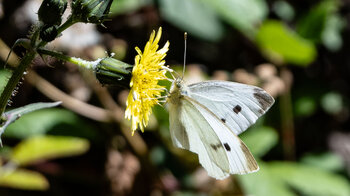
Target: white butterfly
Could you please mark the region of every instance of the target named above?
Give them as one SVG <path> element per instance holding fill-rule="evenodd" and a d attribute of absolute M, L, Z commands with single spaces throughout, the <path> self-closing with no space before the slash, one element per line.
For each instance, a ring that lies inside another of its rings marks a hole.
<path fill-rule="evenodd" d="M 192 84 L 188 86 L 184 84 L 182 79 L 179 78 L 174 80 L 169 94 L 167 100 L 170 117 L 170 131 L 173 143 L 177 147 L 191 151 L 198 154 L 200 164 L 207 170 L 209 176 L 219 179 L 223 179 L 227 177 L 231 174 L 245 174 L 257 171 L 259 168 L 253 156 L 250 152 L 245 144 L 241 141 L 237 135 L 243 132 L 251 125 L 273 105 L 275 99 L 262 89 L 257 87 L 233 82 L 221 81 L 209 81 Z"/>

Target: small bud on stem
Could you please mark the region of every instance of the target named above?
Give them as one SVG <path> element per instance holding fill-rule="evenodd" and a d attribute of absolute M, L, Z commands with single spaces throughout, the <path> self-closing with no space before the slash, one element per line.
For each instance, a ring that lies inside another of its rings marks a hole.
<path fill-rule="evenodd" d="M 73 0 L 71 5 L 72 9 L 72 16 L 74 19 L 76 21 L 88 23 L 93 23 L 100 24 L 105 20 L 108 15 L 111 5 L 113 1 L 111 0 Z"/>

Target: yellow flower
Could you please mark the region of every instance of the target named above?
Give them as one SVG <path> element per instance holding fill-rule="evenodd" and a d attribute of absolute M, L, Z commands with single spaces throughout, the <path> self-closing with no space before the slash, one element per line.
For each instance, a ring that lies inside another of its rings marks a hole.
<path fill-rule="evenodd" d="M 158 81 L 161 80 L 168 79 L 165 75 L 166 71 L 164 68 L 165 63 L 164 59 L 169 46 L 169 42 L 166 42 L 163 48 L 157 51 L 158 47 L 159 47 L 158 43 L 161 36 L 162 30 L 160 27 L 155 37 L 155 31 L 152 32 L 151 36 L 144 49 L 143 54 L 138 47 L 135 48 L 138 54 L 135 58 L 135 65 L 132 71 L 132 76 L 130 84 L 131 89 L 128 96 L 126 104 L 127 105 L 125 114 L 125 118 L 126 118 L 132 121 L 132 134 L 134 134 L 134 131 L 139 127 L 143 133 L 144 127 L 147 126 L 149 120 L 149 116 L 152 112 L 152 107 L 159 103 L 159 98 L 161 97 L 161 93 L 165 90 L 163 86 L 158 85 Z"/>

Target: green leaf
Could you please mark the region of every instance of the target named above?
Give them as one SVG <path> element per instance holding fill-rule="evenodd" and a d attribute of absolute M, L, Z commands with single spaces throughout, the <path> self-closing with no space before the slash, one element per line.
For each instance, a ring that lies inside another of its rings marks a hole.
<path fill-rule="evenodd" d="M 296 100 L 295 107 L 295 115 L 297 116 L 304 117 L 311 116 L 316 110 L 317 106 L 316 101 L 314 98 L 306 96 L 299 98 Z"/>
<path fill-rule="evenodd" d="M 5 160 L 7 160 L 9 156 L 10 156 L 12 151 L 12 147 L 4 145 L 1 149 L 0 147 L 0 157 Z M 0 160 L 0 167 L 2 163 L 1 160 L 0 158 Z"/>
<path fill-rule="evenodd" d="M 179 28 L 182 29 L 192 35 L 211 41 L 217 41 L 222 37 L 223 33 L 223 27 L 219 19 L 213 10 L 206 4 L 198 0 L 160 0 L 160 12 L 163 17 L 169 22 L 175 25 Z"/>
<path fill-rule="evenodd" d="M 322 33 L 322 37 L 321 37 L 323 45 L 327 47 L 330 51 L 338 51 L 342 46 L 342 37 L 341 32 L 345 26 L 346 25 L 346 21 L 338 15 L 336 14 L 334 14 L 327 18 L 326 24 L 324 29 Z"/>
<path fill-rule="evenodd" d="M 46 108 L 49 108 L 57 106 L 61 104 L 63 102 L 59 101 L 58 102 L 54 102 L 46 103 L 41 102 L 30 104 L 29 104 L 25 106 L 10 110 L 10 111 L 5 112 L 5 114 L 7 117 L 10 116 L 15 116 L 19 118 L 20 117 L 25 114 L 38 110 Z"/>
<path fill-rule="evenodd" d="M 110 12 L 109 16 L 112 17 L 119 14 L 122 14 L 134 11 L 144 6 L 151 4 L 152 1 L 150 0 L 120 0 L 116 1 L 113 1 L 112 6 L 111 4 Z"/>
<path fill-rule="evenodd" d="M 334 92 L 330 92 L 321 97 L 321 105 L 324 110 L 330 114 L 336 114 L 340 112 L 344 107 L 344 106 L 343 102 L 342 97 L 339 93 Z"/>
<path fill-rule="evenodd" d="M 329 153 L 316 154 L 318 155 L 313 154 L 309 154 L 303 157 L 300 162 L 304 163 L 304 164 L 320 168 L 321 169 L 336 172 L 334 171 L 339 171 L 343 169 L 344 169 L 344 164 L 342 158 L 337 155 L 333 153 L 327 152 Z"/>
<path fill-rule="evenodd" d="M 274 162 L 269 164 L 270 170 L 273 175 L 279 178 L 290 186 L 302 193 L 306 195 L 329 196 L 346 196 L 350 195 L 350 183 L 345 177 L 325 171 L 316 167 L 308 166 L 300 164 L 289 162 Z"/>
<path fill-rule="evenodd" d="M 0 186 L 4 186 L 13 188 L 17 189 L 32 190 L 36 190 L 43 191 L 48 189 L 49 188 L 49 184 L 46 178 L 41 174 L 37 172 L 32 171 L 23 169 L 17 169 L 9 173 L 2 173 L 0 176 Z"/>
<path fill-rule="evenodd" d="M 68 110 L 55 108 L 51 108 L 49 109 L 45 109 L 33 112 L 22 117 L 8 127 L 5 136 L 8 137 L 13 137 L 21 139 L 44 134 L 50 131 L 57 131 L 61 135 L 65 135 L 85 137 L 91 139 L 96 139 L 97 137 L 95 133 L 91 127 L 84 121 L 79 118 L 80 117 Z"/>
<path fill-rule="evenodd" d="M 1 136 L 4 132 L 7 127 L 12 123 L 18 119 L 23 115 L 31 112 L 45 108 L 55 107 L 56 106 L 62 103 L 60 102 L 54 102 L 50 103 L 37 103 L 31 104 L 18 108 L 14 109 L 4 113 L 4 116 L 0 120 L 0 124 L 2 119 L 3 120 L 5 120 L 1 126 L 0 129 L 0 145 L 2 146 Z"/>
<path fill-rule="evenodd" d="M 341 32 L 344 27 L 346 23 L 344 19 L 337 13 L 339 8 L 339 1 L 335 0 L 324 0 L 315 6 L 308 12 L 306 16 L 301 19 L 297 24 L 297 32 L 303 37 L 316 43 L 324 43 L 322 44 L 332 51 L 336 51 L 340 49 L 342 45 L 342 39 Z"/>
<path fill-rule="evenodd" d="M 0 93 L 1 95 L 4 88 L 7 83 L 8 80 L 12 73 L 12 72 L 9 71 L 5 69 L 1 69 L 0 72 Z"/>
<path fill-rule="evenodd" d="M 337 1 L 333 0 L 326 0 L 322 1 L 310 10 L 308 14 L 297 23 L 297 32 L 303 37 L 316 43 L 320 41 L 323 30 L 325 28 L 326 22 L 328 17 L 337 10 Z"/>
<path fill-rule="evenodd" d="M 241 184 L 244 191 L 245 195 L 268 196 L 276 195 L 277 196 L 293 196 L 297 195 L 295 194 L 282 182 L 278 179 L 273 176 L 270 171 L 267 163 L 259 162 L 260 171 L 251 174 L 243 175 L 239 175 L 237 176 L 240 183 Z"/>
<path fill-rule="evenodd" d="M 290 21 L 294 18 L 295 12 L 293 8 L 288 2 L 283 0 L 280 0 L 275 2 L 274 1 L 272 9 L 276 14 L 278 16 L 282 19 L 286 21 Z"/>
<path fill-rule="evenodd" d="M 273 20 L 269 20 L 264 22 L 259 31 L 256 37 L 256 41 L 262 52 L 273 62 L 277 64 L 291 63 L 297 65 L 306 66 L 312 62 L 313 62 L 317 54 L 316 49 L 312 42 L 309 41 L 300 37 L 280 22 Z"/>
<path fill-rule="evenodd" d="M 176 191 L 172 194 L 170 195 L 175 196 L 203 196 L 207 194 L 197 194 L 197 193 L 193 191 L 179 190 L 181 191 Z"/>
<path fill-rule="evenodd" d="M 234 27 L 250 38 L 253 38 L 257 30 L 256 26 L 263 21 L 266 16 L 268 12 L 268 6 L 264 0 L 205 0 L 200 0 L 211 6 L 216 12 L 219 15 L 226 21 Z M 208 23 L 205 22 L 205 25 L 201 25 L 204 26 Z"/>
<path fill-rule="evenodd" d="M 159 146 L 157 146 L 153 148 L 152 149 L 149 156 L 151 161 L 154 165 L 159 166 L 163 164 L 164 164 L 164 163 L 166 159 L 166 154 L 165 149 Z"/>
<path fill-rule="evenodd" d="M 248 147 L 252 153 L 255 157 L 261 157 L 267 153 L 271 148 L 277 144 L 278 140 L 278 136 L 276 132 L 273 128 L 269 127 L 263 127 L 259 126 L 257 127 L 253 127 L 242 134 L 240 136 L 241 138 Z"/>
<path fill-rule="evenodd" d="M 80 138 L 73 137 L 59 136 L 39 136 L 37 137 L 33 137 L 25 140 L 21 142 L 16 146 L 14 148 L 10 160 L 20 165 L 25 165 L 39 161 L 44 160 L 50 159 L 70 156 L 77 155 L 84 153 L 89 149 L 89 144 L 88 140 Z"/>

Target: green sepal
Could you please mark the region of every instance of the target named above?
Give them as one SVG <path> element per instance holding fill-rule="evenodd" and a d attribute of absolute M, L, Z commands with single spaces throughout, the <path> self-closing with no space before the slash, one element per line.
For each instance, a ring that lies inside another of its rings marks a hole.
<path fill-rule="evenodd" d="M 133 66 L 123 62 L 115 59 L 111 57 L 109 57 L 102 59 L 96 66 L 94 71 L 95 71 L 96 78 L 98 79 L 101 84 L 106 85 L 104 84 L 109 84 L 121 86 L 127 88 L 129 88 L 130 85 L 131 73 Z"/>
<path fill-rule="evenodd" d="M 40 31 L 40 38 L 44 41 L 49 42 L 53 40 L 57 37 L 58 33 L 58 26 L 54 25 L 53 26 L 49 25 L 43 25 Z"/>
<path fill-rule="evenodd" d="M 109 13 L 111 5 L 113 1 L 111 0 L 73 0 L 71 5 L 72 9 L 72 16 L 76 22 L 77 21 L 81 22 L 90 23 L 101 24 L 107 17 Z"/>

